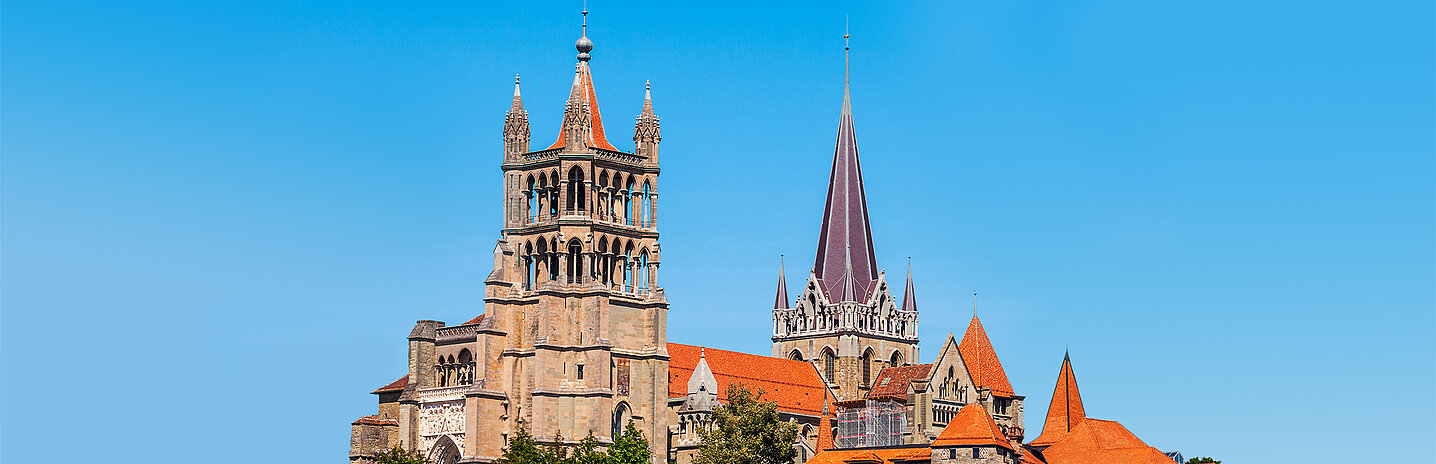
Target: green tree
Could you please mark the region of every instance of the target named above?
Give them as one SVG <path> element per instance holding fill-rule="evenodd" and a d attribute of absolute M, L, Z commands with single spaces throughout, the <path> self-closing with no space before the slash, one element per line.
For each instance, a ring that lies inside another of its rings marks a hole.
<path fill-rule="evenodd" d="M 630 421 L 622 435 L 616 438 L 614 443 L 606 448 L 590 433 L 576 445 L 540 445 L 525 429 L 520 429 L 514 437 L 509 440 L 496 464 L 647 464 L 651 456 L 648 442 Z M 562 442 L 562 436 L 556 434 L 556 441 Z"/>
<path fill-rule="evenodd" d="M 514 437 L 510 439 L 503 450 L 503 454 L 495 463 L 500 464 L 548 464 L 561 462 L 551 446 L 542 446 L 536 442 L 526 429 L 520 428 Z"/>
<path fill-rule="evenodd" d="M 430 461 L 419 452 L 415 450 L 407 450 L 397 445 L 390 449 L 381 451 L 376 454 L 377 464 L 430 464 Z"/>
<path fill-rule="evenodd" d="M 796 456 L 796 451 L 792 446 L 796 439 L 799 429 L 797 424 L 784 422 L 779 419 L 775 402 L 761 400 L 764 393 L 761 389 L 755 392 L 740 384 L 729 384 L 727 391 L 728 402 L 713 409 L 711 427 L 698 429 L 701 441 L 695 464 L 779 464 L 791 462 Z"/>
<path fill-rule="evenodd" d="M 1214 464 L 1219 464 L 1223 461 L 1215 460 L 1211 457 L 1193 457 L 1188 460 L 1186 464 L 1205 464 L 1209 463 Z"/>
<path fill-rule="evenodd" d="M 608 449 L 609 464 L 646 464 L 650 462 L 652 455 L 648 442 L 640 431 L 636 429 L 631 419 L 627 424 L 623 432 L 619 437 L 615 437 L 615 443 Z"/>

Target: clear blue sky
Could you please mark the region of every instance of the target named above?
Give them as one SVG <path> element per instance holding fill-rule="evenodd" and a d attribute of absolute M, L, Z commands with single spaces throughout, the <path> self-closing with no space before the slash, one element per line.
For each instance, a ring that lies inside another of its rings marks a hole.
<path fill-rule="evenodd" d="M 626 148 L 649 79 L 664 134 L 660 201 L 671 340 L 757 353 L 769 352 L 769 313 L 780 252 L 788 256 L 789 281 L 799 281 L 812 261 L 840 106 L 844 16 L 853 34 L 852 93 L 878 260 L 894 279 L 912 255 L 925 363 L 950 331 L 960 336 L 971 313 L 971 291 L 981 291 L 980 313 L 1016 390 L 1025 396 L 1029 436 L 1039 431 L 1065 347 L 1069 348 L 1090 416 L 1120 421 L 1152 445 L 1234 463 L 1432 462 L 1436 452 L 1436 62 L 1432 2 L 817 2 L 654 2 L 627 4 L 589 3 L 596 85 L 611 140 Z M 281 462 L 342 462 L 352 419 L 376 410 L 371 390 L 404 374 L 404 338 L 416 318 L 462 321 L 478 314 L 499 221 L 500 130 L 515 73 L 521 74 L 536 146 L 555 138 L 572 71 L 581 3 L 248 2 L 243 4 L 11 1 L 3 14 L 3 227 L 3 321 L 0 325 L 0 458 L 7 462 L 100 458 L 124 462 L 169 452 L 173 458 L 232 464 L 267 455 Z"/>

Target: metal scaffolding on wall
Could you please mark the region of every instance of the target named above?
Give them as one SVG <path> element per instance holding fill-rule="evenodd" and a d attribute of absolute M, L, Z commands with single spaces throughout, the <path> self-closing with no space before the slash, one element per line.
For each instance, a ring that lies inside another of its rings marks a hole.
<path fill-rule="evenodd" d="M 906 405 L 895 399 L 885 398 L 851 402 L 841 406 L 838 412 L 836 444 L 837 448 L 849 448 L 902 445 L 903 441 L 903 432 L 906 425 Z"/>

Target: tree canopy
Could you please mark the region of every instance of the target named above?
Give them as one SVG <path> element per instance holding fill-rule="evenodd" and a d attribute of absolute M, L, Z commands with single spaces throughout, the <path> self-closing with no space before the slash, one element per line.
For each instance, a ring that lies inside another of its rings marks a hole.
<path fill-rule="evenodd" d="M 1193 457 L 1188 460 L 1186 464 L 1219 464 L 1223 461 L 1216 460 L 1211 457 Z"/>
<path fill-rule="evenodd" d="M 413 450 L 408 450 L 396 445 L 388 450 L 379 451 L 376 455 L 377 464 L 430 464 L 430 461 L 420 452 Z"/>
<path fill-rule="evenodd" d="M 780 421 L 775 402 L 762 400 L 763 390 L 752 391 L 742 384 L 729 384 L 726 393 L 728 401 L 716 407 L 712 414 L 711 427 L 699 428 L 698 432 L 701 438 L 696 464 L 781 464 L 793 461 L 797 452 L 793 447 L 799 431 L 799 424 Z"/>
<path fill-rule="evenodd" d="M 606 447 L 590 433 L 576 445 L 540 444 L 525 429 L 520 429 L 503 450 L 503 454 L 495 464 L 649 464 L 651 457 L 649 443 L 630 420 L 621 435 L 615 438 L 614 443 Z M 556 434 L 556 441 L 562 441 L 562 436 Z"/>

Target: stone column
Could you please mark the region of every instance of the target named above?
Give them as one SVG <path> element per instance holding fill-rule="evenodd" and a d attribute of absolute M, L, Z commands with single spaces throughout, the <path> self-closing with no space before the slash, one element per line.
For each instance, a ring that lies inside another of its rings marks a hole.
<path fill-rule="evenodd" d="M 658 194 L 655 192 L 650 194 L 650 218 L 651 228 L 657 228 L 657 211 L 658 209 L 657 204 Z"/>
<path fill-rule="evenodd" d="M 565 213 L 567 209 L 576 209 L 576 207 L 568 203 L 569 189 L 569 181 L 565 179 L 560 181 L 559 194 L 559 217 L 562 217 Z"/>

